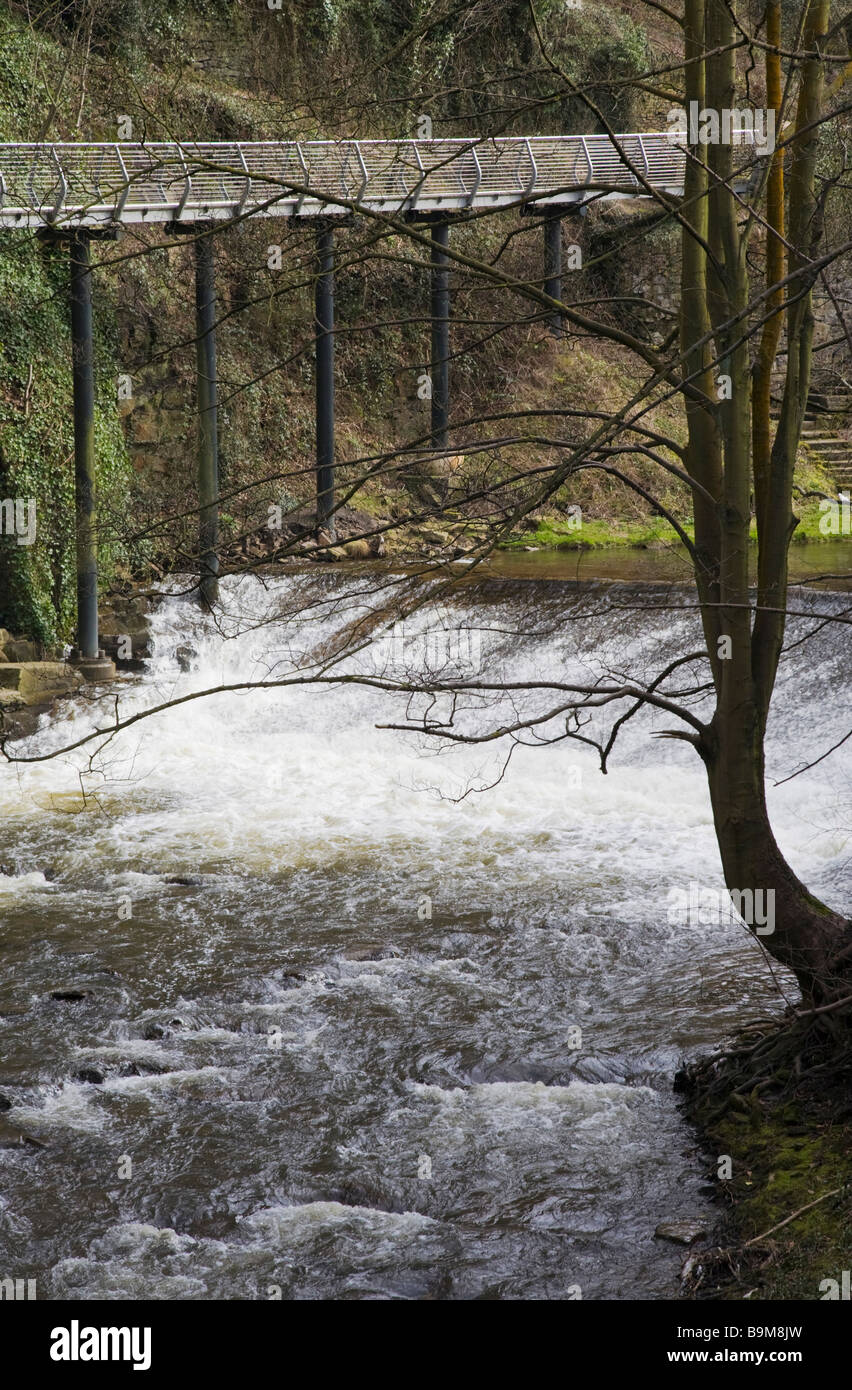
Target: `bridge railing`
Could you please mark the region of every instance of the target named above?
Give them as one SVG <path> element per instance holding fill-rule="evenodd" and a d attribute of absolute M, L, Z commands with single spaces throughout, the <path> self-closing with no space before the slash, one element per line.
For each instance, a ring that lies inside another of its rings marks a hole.
<path fill-rule="evenodd" d="M 682 133 L 669 131 L 619 135 L 614 141 L 605 135 L 513 137 L 477 140 L 363 140 L 260 142 L 201 142 L 0 144 L 0 226 L 23 227 L 223 219 L 246 214 L 273 216 L 318 216 L 359 208 L 388 214 L 458 212 L 510 206 L 526 201 L 553 207 L 590 197 L 631 197 L 682 193 L 686 155 Z"/>

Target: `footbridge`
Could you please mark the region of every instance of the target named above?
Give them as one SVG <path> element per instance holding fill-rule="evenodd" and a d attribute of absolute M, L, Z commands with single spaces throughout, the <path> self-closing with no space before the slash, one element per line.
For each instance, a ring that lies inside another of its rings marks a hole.
<path fill-rule="evenodd" d="M 218 569 L 218 447 L 214 239 L 246 218 L 313 218 L 316 235 L 315 306 L 317 523 L 334 534 L 334 228 L 359 216 L 420 222 L 428 232 L 431 270 L 431 445 L 436 452 L 448 447 L 450 342 L 449 233 L 454 220 L 511 209 L 541 218 L 544 238 L 544 289 L 552 301 L 562 299 L 562 221 L 600 200 L 651 198 L 667 204 L 682 197 L 687 153 L 684 133 L 669 131 L 641 134 L 444 139 L 211 142 L 0 143 L 0 230 L 34 232 L 67 241 L 70 259 L 70 329 L 74 401 L 78 640 L 74 658 L 95 674 L 103 669 L 98 639 L 91 240 L 116 236 L 124 225 L 160 224 L 164 232 L 193 234 L 195 257 L 198 440 L 199 584 L 204 602 L 216 601 Z M 551 314 L 551 329 L 560 332 L 560 315 Z"/>

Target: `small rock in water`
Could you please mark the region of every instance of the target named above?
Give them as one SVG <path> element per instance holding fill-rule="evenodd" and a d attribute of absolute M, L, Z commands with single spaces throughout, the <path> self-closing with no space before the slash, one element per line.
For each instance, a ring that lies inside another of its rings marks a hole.
<path fill-rule="evenodd" d="M 27 1135 L 20 1130 L 5 1117 L 0 1117 L 0 1149 L 7 1149 L 22 1146 L 26 1144 L 39 1148 L 48 1147 L 44 1142 Z"/>
<path fill-rule="evenodd" d="M 89 989 L 63 989 L 50 992 L 50 998 L 57 1001 L 66 1002 L 78 1002 L 92 996 L 93 991 Z"/>
<path fill-rule="evenodd" d="M 13 1103 L 6 1094 L 0 1093 L 0 1112 L 5 1112 L 12 1108 Z"/>
<path fill-rule="evenodd" d="M 182 1017 L 174 1016 L 166 1022 L 154 1021 L 147 1026 L 142 1036 L 146 1041 L 158 1041 L 166 1039 L 172 1036 L 175 1030 L 187 1030 L 191 1028 L 191 1023 Z"/>
<path fill-rule="evenodd" d="M 703 1222 L 683 1220 L 685 1221 L 664 1222 L 658 1225 L 654 1233 L 656 1237 L 687 1245 L 707 1234 L 707 1229 Z"/>
<path fill-rule="evenodd" d="M 198 657 L 197 651 L 191 645 L 180 645 L 175 649 L 175 654 L 179 667 L 182 672 L 190 672 L 193 668 L 193 663 L 197 661 Z"/>
<path fill-rule="evenodd" d="M 124 1077 L 155 1076 L 164 1074 L 168 1070 L 168 1066 L 153 1060 L 141 1060 L 135 1061 L 123 1061 L 119 1068 L 119 1076 Z"/>
<path fill-rule="evenodd" d="M 167 885 L 192 887 L 197 886 L 202 886 L 204 881 L 202 877 L 197 875 L 171 875 L 166 877 L 165 882 Z"/>
<path fill-rule="evenodd" d="M 77 1074 L 77 1080 L 86 1083 L 101 1085 L 105 1082 L 105 1074 L 96 1067 L 90 1066 L 79 1070 Z"/>
<path fill-rule="evenodd" d="M 400 957 L 402 953 L 396 948 L 390 945 L 374 946 L 360 948 L 349 948 L 344 953 L 344 958 L 354 961 L 379 961 L 387 959 Z"/>

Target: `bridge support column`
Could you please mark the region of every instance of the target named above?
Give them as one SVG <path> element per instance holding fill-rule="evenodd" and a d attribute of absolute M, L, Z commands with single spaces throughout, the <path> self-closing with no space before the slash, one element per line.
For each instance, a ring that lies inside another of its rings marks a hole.
<path fill-rule="evenodd" d="M 449 223 L 438 223 L 432 227 L 430 256 L 431 262 L 431 443 L 435 449 L 446 449 L 448 441 L 449 397 L 449 325 L 450 307 L 448 257 Z"/>
<path fill-rule="evenodd" d="M 562 294 L 562 220 L 560 215 L 551 213 L 546 216 L 544 223 L 544 233 L 545 293 L 551 298 L 561 300 Z M 548 327 L 555 336 L 561 335 L 563 326 L 562 316 L 557 310 L 548 316 Z"/>
<path fill-rule="evenodd" d="M 317 529 L 326 531 L 335 537 L 334 504 L 335 471 L 334 466 L 334 439 L 335 417 L 334 384 L 334 230 L 331 224 L 323 223 L 318 230 L 316 238 L 317 268 L 315 289 L 316 439 Z"/>
<path fill-rule="evenodd" d="M 218 551 L 219 507 L 216 325 L 216 304 L 213 259 L 213 240 L 210 234 L 197 235 L 195 242 L 195 278 L 198 435 L 197 475 L 199 508 L 199 576 L 201 601 L 209 607 L 217 601 L 219 564 Z"/>
<path fill-rule="evenodd" d="M 79 229 L 69 236 L 75 479 L 75 531 L 76 553 L 77 641 L 71 660 L 90 680 L 110 679 L 115 676 L 115 665 L 100 652 L 98 621 L 98 578 L 95 491 L 94 382 L 90 241 L 88 232 Z"/>

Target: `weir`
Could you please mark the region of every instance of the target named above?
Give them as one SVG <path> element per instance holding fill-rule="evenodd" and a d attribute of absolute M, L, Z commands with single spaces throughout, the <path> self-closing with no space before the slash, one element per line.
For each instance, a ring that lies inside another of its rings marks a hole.
<path fill-rule="evenodd" d="M 169 708 L 122 731 L 93 765 L 52 757 L 0 780 L 5 857 L 19 876 L 5 887 L 3 936 L 20 998 L 90 983 L 93 966 L 119 965 L 121 980 L 97 974 L 91 1003 L 47 1003 L 28 1012 L 31 1056 L 24 1125 L 64 1161 L 6 1166 L 4 1195 L 21 1224 L 0 1221 L 0 1272 L 22 1273 L 20 1225 L 41 1230 L 45 1211 L 63 1212 L 33 1245 L 24 1271 L 58 1299 L 147 1298 L 152 1280 L 188 1270 L 210 1300 L 248 1294 L 286 1259 L 300 1299 L 498 1289 L 545 1300 L 579 1282 L 585 1298 L 647 1298 L 681 1292 L 678 1248 L 653 1236 L 657 1223 L 697 1219 L 707 1183 L 670 1084 L 690 1024 L 696 1048 L 717 1036 L 719 998 L 731 1028 L 779 1007 L 778 989 L 741 926 L 666 922 L 668 887 L 724 886 L 706 803 L 706 772 L 688 749 L 653 739 L 654 716 L 626 722 L 621 755 L 603 778 L 592 748 L 560 740 L 516 750 L 514 776 L 502 776 L 503 759 L 455 744 L 424 773 L 422 747 L 377 727 L 396 720 L 400 696 L 355 684 L 333 703 L 296 684 L 247 698 L 239 689 Z M 660 579 L 683 577 L 677 557 L 651 551 L 618 557 L 616 575 L 638 558 L 652 583 L 637 586 L 629 611 L 602 604 L 593 622 L 572 554 L 563 553 L 562 583 L 487 579 L 457 591 L 450 630 L 439 593 L 389 646 L 389 672 L 433 673 L 472 656 L 506 687 L 505 722 L 518 713 L 510 688 L 548 669 L 578 685 L 614 669 L 663 667 L 701 640 L 698 614 L 661 601 Z M 386 595 L 345 567 L 219 581 L 236 599 L 234 629 L 170 594 L 150 614 L 153 657 L 141 679 L 121 695 L 125 716 L 158 706 L 181 675 L 176 648 L 189 642 L 199 662 L 183 692 L 298 664 L 299 653 L 336 640 L 354 611 L 383 614 Z M 848 882 L 848 842 L 814 805 L 849 805 L 846 765 L 819 756 L 848 732 L 848 666 L 836 635 L 851 596 L 802 588 L 770 743 L 770 767 L 814 766 L 808 777 L 767 789 L 781 841 L 799 845 L 799 871 L 815 882 Z M 112 1153 L 130 1155 L 145 1184 L 125 1183 L 128 1204 L 104 1221 L 83 1178 L 91 1149 L 71 1136 L 102 1135 L 107 1112 Z M 384 1208 L 414 1205 L 423 1153 L 473 1219 L 397 1214 Z M 79 700 L 31 749 L 45 753 L 104 724 L 104 709 Z M 209 1239 L 211 1189 L 222 1209 L 260 1214 Z M 63 930 L 48 979 L 42 951 L 46 905 Z M 97 797 L 107 775 L 109 823 L 82 812 L 81 788 Z M 216 1125 L 203 1162 L 180 1166 L 180 1156 L 199 1152 L 199 1109 Z M 642 829 L 653 812 L 667 861 L 664 877 Z M 13 1056 L 22 1019 L 0 1015 L 3 1056 Z M 535 1213 L 558 1211 L 558 1238 L 545 1241 Z M 359 1182 L 362 1206 L 320 1201 Z M 42 864 L 66 866 L 49 884 L 32 871 L 34 843 Z M 488 796 L 457 801 L 473 777 L 495 784 Z M 329 1114 L 338 1134 L 367 1135 L 357 1149 L 329 1142 Z M 150 1227 L 173 1225 L 176 1207 L 189 1234 L 165 1238 Z M 406 1091 L 402 1108 L 398 1078 L 412 1075 L 412 1058 L 428 1060 Z M 107 1087 L 77 1080 L 83 1066 L 107 1072 Z M 338 594 L 319 621 L 308 594 Z M 165 1195 L 152 1223 L 148 1193 Z M 506 1162 L 482 1163 L 498 1142 Z M 33 824 L 32 803 L 53 808 Z"/>
<path fill-rule="evenodd" d="M 93 355 L 90 237 L 113 236 L 123 224 L 162 224 L 165 230 L 195 234 L 198 437 L 199 591 L 204 604 L 215 604 L 218 588 L 218 513 L 219 505 L 215 287 L 213 268 L 213 223 L 234 223 L 246 217 L 317 218 L 315 303 L 317 528 L 334 532 L 334 221 L 350 220 L 355 213 L 388 221 L 415 219 L 431 226 L 431 446 L 447 450 L 449 439 L 449 222 L 477 211 L 516 210 L 544 214 L 545 289 L 552 299 L 561 300 L 561 218 L 597 200 L 652 197 L 668 202 L 683 195 L 686 135 L 678 130 L 645 134 L 417 140 L 0 144 L 0 229 L 40 230 L 69 239 L 71 258 L 70 296 L 74 394 L 78 661 L 95 675 L 109 674 L 98 648 Z M 547 317 L 552 332 L 561 333 L 562 317 L 556 310 Z"/>

